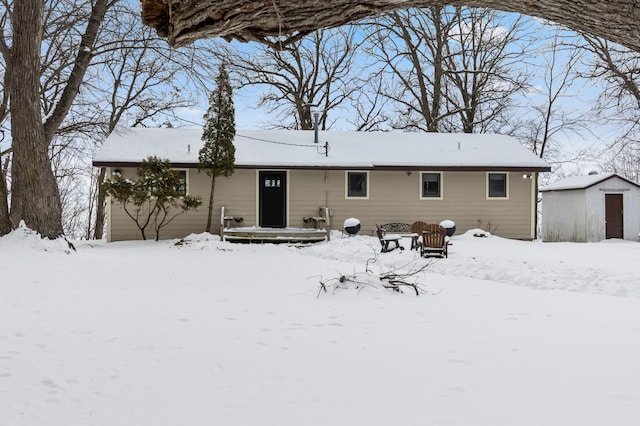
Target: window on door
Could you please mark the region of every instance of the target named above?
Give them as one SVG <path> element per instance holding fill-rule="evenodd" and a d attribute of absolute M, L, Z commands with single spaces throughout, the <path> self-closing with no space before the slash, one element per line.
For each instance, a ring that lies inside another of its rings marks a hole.
<path fill-rule="evenodd" d="M 264 186 L 267 188 L 280 188 L 281 186 L 281 179 L 279 178 L 274 178 L 272 179 L 265 179 L 264 182 Z"/>

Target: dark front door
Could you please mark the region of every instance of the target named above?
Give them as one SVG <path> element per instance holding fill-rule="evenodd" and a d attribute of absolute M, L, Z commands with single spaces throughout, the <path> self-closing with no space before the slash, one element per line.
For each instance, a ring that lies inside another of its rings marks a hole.
<path fill-rule="evenodd" d="M 282 228 L 286 226 L 286 172 L 282 171 L 259 171 L 259 225 L 263 227 L 269 227 Z"/>
<path fill-rule="evenodd" d="M 623 239 L 623 194 L 605 194 L 605 210 L 606 232 L 606 239 L 615 238 Z"/>

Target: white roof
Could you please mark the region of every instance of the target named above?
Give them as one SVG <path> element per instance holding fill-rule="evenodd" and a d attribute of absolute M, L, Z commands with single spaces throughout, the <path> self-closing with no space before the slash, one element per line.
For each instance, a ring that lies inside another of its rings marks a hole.
<path fill-rule="evenodd" d="M 584 189 L 617 175 L 613 173 L 604 173 L 600 174 L 596 174 L 583 176 L 576 176 L 565 178 L 540 189 L 540 191 L 554 191 L 567 190 Z"/>
<path fill-rule="evenodd" d="M 503 135 L 487 134 L 404 133 L 398 132 L 353 132 L 319 131 L 319 144 L 314 143 L 314 131 L 278 130 L 259 130 L 255 131 L 237 131 L 234 143 L 236 150 L 236 166 L 279 167 L 367 168 L 382 167 L 428 167 L 432 169 L 465 167 L 490 169 L 495 168 L 512 168 L 536 170 L 550 168 L 547 164 L 520 144 L 515 138 Z M 202 146 L 201 129 L 147 128 L 129 128 L 115 130 L 106 140 L 94 158 L 94 165 L 114 165 L 120 163 L 138 163 L 152 155 L 168 160 L 175 165 L 197 164 L 199 150 Z M 329 148 L 325 156 L 325 141 Z"/>

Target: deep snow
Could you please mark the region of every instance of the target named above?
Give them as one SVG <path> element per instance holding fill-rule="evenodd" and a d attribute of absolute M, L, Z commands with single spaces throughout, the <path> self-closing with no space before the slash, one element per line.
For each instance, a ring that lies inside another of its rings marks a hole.
<path fill-rule="evenodd" d="M 470 233 L 454 236 L 448 259 L 435 259 L 420 280 L 427 294 L 397 293 L 368 286 L 319 293 L 319 281 L 364 271 L 368 258 L 373 272 L 429 262 L 408 249 L 380 255 L 378 240 L 363 235 L 345 239 L 335 232 L 331 241 L 306 247 L 229 244 L 207 234 L 192 235 L 178 247 L 176 241 L 115 243 L 77 242 L 75 253 L 62 241 L 48 242 L 22 228 L 0 239 L 0 426 L 133 425 L 298 425 L 582 425 L 640 425 L 640 275 L 637 271 L 640 243 L 615 241 L 588 244 L 524 242 L 495 237 L 475 238 Z"/>

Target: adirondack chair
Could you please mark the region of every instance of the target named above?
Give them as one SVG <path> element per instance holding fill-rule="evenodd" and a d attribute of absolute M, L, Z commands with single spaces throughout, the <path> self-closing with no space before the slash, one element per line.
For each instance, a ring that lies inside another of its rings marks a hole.
<path fill-rule="evenodd" d="M 411 250 L 418 250 L 422 244 L 420 238 L 423 234 L 424 230 L 426 230 L 428 226 L 426 222 L 420 221 L 415 221 L 411 226 Z"/>
<path fill-rule="evenodd" d="M 392 234 L 386 234 L 378 224 L 376 224 L 376 232 L 382 247 L 380 252 L 385 253 L 393 250 L 398 247 L 401 251 L 405 248 L 400 245 L 399 241 L 402 237 L 400 235 Z M 395 243 L 395 246 L 390 247 L 390 243 Z"/>
<path fill-rule="evenodd" d="M 446 258 L 448 255 L 446 236 L 446 232 L 445 228 L 437 224 L 429 224 L 423 232 L 422 235 L 421 256 L 425 256 L 435 255 Z"/>

